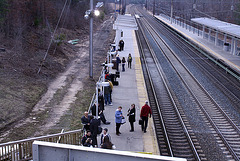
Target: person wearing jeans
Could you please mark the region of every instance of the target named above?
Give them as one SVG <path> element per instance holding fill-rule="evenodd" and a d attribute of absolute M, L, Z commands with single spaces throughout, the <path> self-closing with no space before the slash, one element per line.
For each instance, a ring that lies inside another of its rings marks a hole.
<path fill-rule="evenodd" d="M 152 118 L 151 117 L 152 113 L 151 109 L 148 104 L 148 101 L 145 101 L 145 105 L 141 108 L 141 111 L 140 116 L 143 121 L 143 124 L 141 125 L 142 127 L 142 132 L 143 130 L 145 134 L 146 132 L 146 131 L 148 123 L 148 117 Z"/>
<path fill-rule="evenodd" d="M 110 96 L 111 87 L 109 86 L 105 86 L 104 89 L 104 94 L 105 104 L 106 106 L 108 102 L 110 106 L 112 105 L 111 101 Z"/>
<path fill-rule="evenodd" d="M 118 135 L 121 134 L 119 130 L 121 125 L 123 116 L 122 113 L 122 108 L 123 107 L 119 106 L 115 113 L 115 117 L 116 129 L 116 135 L 120 136 Z"/>

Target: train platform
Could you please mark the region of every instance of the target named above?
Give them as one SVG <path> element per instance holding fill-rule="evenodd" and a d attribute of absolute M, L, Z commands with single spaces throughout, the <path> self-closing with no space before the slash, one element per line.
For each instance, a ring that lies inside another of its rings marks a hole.
<path fill-rule="evenodd" d="M 132 69 L 128 68 L 126 63 L 125 67 L 126 71 L 122 73 L 122 68 L 119 64 L 120 74 L 120 78 L 116 78 L 120 85 L 114 86 L 112 94 L 112 102 L 113 106 L 106 105 L 105 108 L 104 113 L 107 120 L 111 122 L 110 126 L 102 124 L 102 128 L 108 128 L 111 138 L 112 142 L 116 146 L 116 150 L 139 152 L 154 154 L 159 155 L 158 147 L 157 142 L 155 135 L 153 121 L 150 117 L 148 126 L 146 134 L 141 130 L 141 126 L 137 123 L 140 117 L 140 112 L 141 108 L 145 103 L 148 98 L 143 75 L 142 72 L 140 57 L 137 44 L 134 30 L 126 28 L 121 30 L 123 33 L 122 39 L 125 43 L 123 51 L 119 51 L 118 53 L 121 59 L 125 57 L 126 61 L 130 52 L 133 58 L 132 65 Z M 115 112 L 119 105 L 123 107 L 122 111 L 124 116 L 126 119 L 126 123 L 120 126 L 120 131 L 121 132 L 120 136 L 116 135 Z M 127 112 L 133 102 L 136 106 L 136 121 L 134 124 L 134 132 L 130 132 L 130 124 L 128 121 Z M 110 72 L 115 73 L 116 70 L 110 70 Z M 98 143 L 100 143 L 100 138 L 98 138 Z"/>
<path fill-rule="evenodd" d="M 174 23 L 171 23 L 169 19 L 166 17 L 159 15 L 158 16 L 154 16 L 158 19 L 172 28 L 178 32 L 188 40 L 195 45 L 203 50 L 216 59 L 222 62 L 237 72 L 240 73 L 240 56 L 236 55 L 232 55 L 230 52 L 224 51 L 222 46 L 217 46 L 213 43 L 215 42 L 210 42 L 206 39 L 203 39 L 203 37 L 195 33 L 195 34 L 191 31 L 187 30 L 187 29 L 180 26 Z"/>

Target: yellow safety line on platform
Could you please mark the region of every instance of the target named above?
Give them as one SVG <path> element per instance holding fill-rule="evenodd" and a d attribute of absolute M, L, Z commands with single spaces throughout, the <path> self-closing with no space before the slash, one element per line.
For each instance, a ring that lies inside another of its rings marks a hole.
<path fill-rule="evenodd" d="M 142 70 L 140 57 L 138 47 L 136 40 L 135 32 L 134 31 L 132 32 L 133 38 L 133 45 L 135 57 L 135 69 L 136 75 L 137 87 L 139 102 L 140 108 L 144 105 L 146 100 L 148 100 L 148 98 L 145 83 Z M 152 154 L 160 155 L 155 134 L 155 131 L 153 121 L 152 119 L 149 119 L 149 124 L 147 129 L 147 133 L 144 133 L 143 138 L 144 148 L 144 152 L 152 152 Z M 138 115 L 137 117 L 139 117 Z"/>
<path fill-rule="evenodd" d="M 202 44 L 198 41 L 192 38 L 183 32 L 176 28 L 172 25 L 165 21 L 165 20 L 158 17 L 155 17 L 162 21 L 166 24 L 170 26 L 183 35 L 184 35 L 189 39 L 190 39 L 197 44 L 206 49 L 206 50 L 214 55 L 219 58 L 226 62 L 228 62 L 231 66 L 236 68 L 236 69 L 240 71 L 240 67 L 237 65 L 233 63 L 227 59 L 223 57 L 208 47 Z"/>

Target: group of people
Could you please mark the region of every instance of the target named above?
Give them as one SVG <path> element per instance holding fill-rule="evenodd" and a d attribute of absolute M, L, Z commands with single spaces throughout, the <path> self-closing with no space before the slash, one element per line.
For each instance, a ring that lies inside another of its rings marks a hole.
<path fill-rule="evenodd" d="M 98 108 L 96 102 L 91 108 L 92 112 L 92 116 L 88 116 L 88 112 L 85 112 L 83 117 L 81 119 L 83 126 L 84 124 L 84 128 L 86 131 L 86 135 L 83 136 L 82 140 L 82 144 L 83 146 L 92 147 L 98 147 L 97 140 L 97 135 L 101 133 L 99 133 L 99 128 L 101 121 L 105 124 L 111 124 L 106 119 L 104 115 L 104 106 L 108 105 L 112 106 L 112 99 L 111 95 L 113 87 L 113 85 L 110 78 L 108 73 L 105 73 L 105 80 L 111 85 L 109 86 L 104 87 L 104 92 L 103 94 L 99 88 L 98 91 Z M 151 109 L 149 106 L 148 101 L 145 101 L 145 105 L 141 107 L 140 118 L 142 121 L 141 127 L 143 132 L 146 133 L 148 122 L 148 117 L 151 117 L 152 113 Z M 114 145 L 111 141 L 111 137 L 108 132 L 108 128 L 104 128 L 100 138 L 100 147 L 103 148 L 109 149 L 113 149 Z M 116 134 L 118 136 L 121 134 L 120 129 L 121 125 L 125 123 L 125 118 L 122 111 L 122 106 L 119 106 L 115 112 Z M 131 104 L 131 106 L 128 110 L 127 117 L 128 115 L 128 120 L 130 124 L 130 132 L 134 132 L 134 122 L 136 122 L 136 111 L 135 104 Z M 125 70 L 126 59 L 123 56 L 122 61 L 117 53 L 116 59 L 116 63 L 117 65 L 116 70 L 119 71 L 119 64 L 122 64 L 122 72 L 126 71 Z M 128 64 L 128 68 L 130 68 L 131 70 L 132 64 L 132 57 L 130 53 L 129 54 L 127 60 Z M 122 40 L 121 45 L 119 42 L 120 50 L 121 52 L 124 48 L 124 43 Z M 98 116 L 100 116 L 100 119 L 96 119 L 96 114 L 98 110 Z"/>
<path fill-rule="evenodd" d="M 146 129 L 147 129 L 148 121 L 148 117 L 150 117 L 151 119 L 152 112 L 150 107 L 147 100 L 146 102 L 145 100 L 145 104 L 146 105 L 142 106 L 140 114 L 140 118 L 142 121 L 141 127 L 145 134 L 147 132 Z M 125 119 L 122 112 L 122 108 L 123 107 L 119 106 L 115 113 L 116 132 L 116 136 L 117 134 L 119 137 L 120 133 L 121 135 L 120 128 L 123 123 L 123 119 Z M 130 132 L 134 132 L 134 123 L 136 120 L 136 113 L 135 104 L 132 104 L 130 108 L 128 110 L 128 114 L 127 114 L 130 125 Z"/>
<path fill-rule="evenodd" d="M 116 70 L 119 71 L 119 64 L 122 64 L 122 72 L 125 72 L 125 68 L 126 60 L 124 56 L 121 61 L 121 59 L 120 58 L 118 53 L 116 56 L 116 63 L 117 67 L 116 65 Z M 128 68 L 130 68 L 131 70 L 132 62 L 132 57 L 130 53 L 129 54 L 127 60 L 128 64 Z"/>
<path fill-rule="evenodd" d="M 106 124 L 110 124 L 110 122 L 107 122 L 104 115 L 103 116 L 103 111 L 99 110 L 102 115 L 99 115 L 101 119 L 99 120 L 93 117 L 88 115 L 88 112 L 85 112 L 83 118 L 82 116 L 81 120 L 84 125 L 85 130 L 86 128 L 86 135 L 83 136 L 82 140 L 82 144 L 83 146 L 92 147 L 98 147 L 97 141 L 98 129 L 100 125 L 100 121 L 101 120 L 102 122 Z M 143 122 L 141 125 L 142 131 L 146 132 L 147 127 L 148 123 L 148 117 L 152 118 L 151 117 L 152 113 L 151 109 L 148 104 L 148 101 L 145 101 L 145 105 L 141 107 L 140 118 Z M 115 144 L 112 144 L 110 135 L 108 134 L 108 130 L 106 127 L 101 135 L 100 147 L 103 148 L 108 149 L 112 149 L 114 145 Z M 120 133 L 121 135 L 120 128 L 123 123 L 123 119 L 125 119 L 122 112 L 122 106 L 119 106 L 116 111 L 115 113 L 116 133 L 119 137 Z M 134 132 L 134 123 L 136 120 L 136 111 L 135 104 L 132 104 L 130 108 L 129 107 L 128 112 L 127 114 L 130 125 L 130 132 Z M 93 116 L 97 112 L 93 110 Z"/>
<path fill-rule="evenodd" d="M 100 120 L 99 120 L 92 116 L 94 115 L 89 116 L 87 110 L 84 114 L 84 115 L 81 119 L 83 126 L 84 124 L 84 129 L 87 131 L 85 136 L 82 139 L 82 145 L 84 146 L 88 146 L 92 145 L 93 147 L 97 147 L 97 142 L 98 128 L 100 125 Z"/>
<path fill-rule="evenodd" d="M 106 128 L 104 128 L 102 135 L 101 133 L 100 142 L 100 147 L 106 149 L 114 149 L 115 145 L 114 147 L 114 143 L 113 145 L 111 141 L 111 137 L 108 133 L 108 129 Z M 97 146 L 93 143 L 94 137 L 92 134 L 93 133 L 89 130 L 87 130 L 86 134 L 83 136 L 81 142 L 83 146 L 90 147 L 95 147 Z"/>

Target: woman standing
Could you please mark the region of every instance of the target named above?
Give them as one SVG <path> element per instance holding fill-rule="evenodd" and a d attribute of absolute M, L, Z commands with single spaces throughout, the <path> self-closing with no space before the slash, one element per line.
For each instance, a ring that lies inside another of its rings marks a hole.
<path fill-rule="evenodd" d="M 125 65 L 126 61 L 124 56 L 122 59 L 122 72 L 126 71 L 125 70 Z"/>
<path fill-rule="evenodd" d="M 135 108 L 135 104 L 133 104 L 132 103 L 131 108 L 129 108 L 128 112 L 129 120 L 131 127 L 130 133 L 131 132 L 135 131 L 134 130 L 135 115 L 135 110 L 136 112 Z"/>
<path fill-rule="evenodd" d="M 121 58 L 120 60 L 119 54 L 117 54 L 116 59 L 116 63 L 117 67 L 116 65 L 116 70 L 119 71 L 119 65 L 121 62 Z"/>
<path fill-rule="evenodd" d="M 123 107 L 119 106 L 115 113 L 115 117 L 116 127 L 116 135 L 120 136 L 118 135 L 121 134 L 119 130 L 121 125 L 123 116 L 122 113 L 122 108 Z"/>

